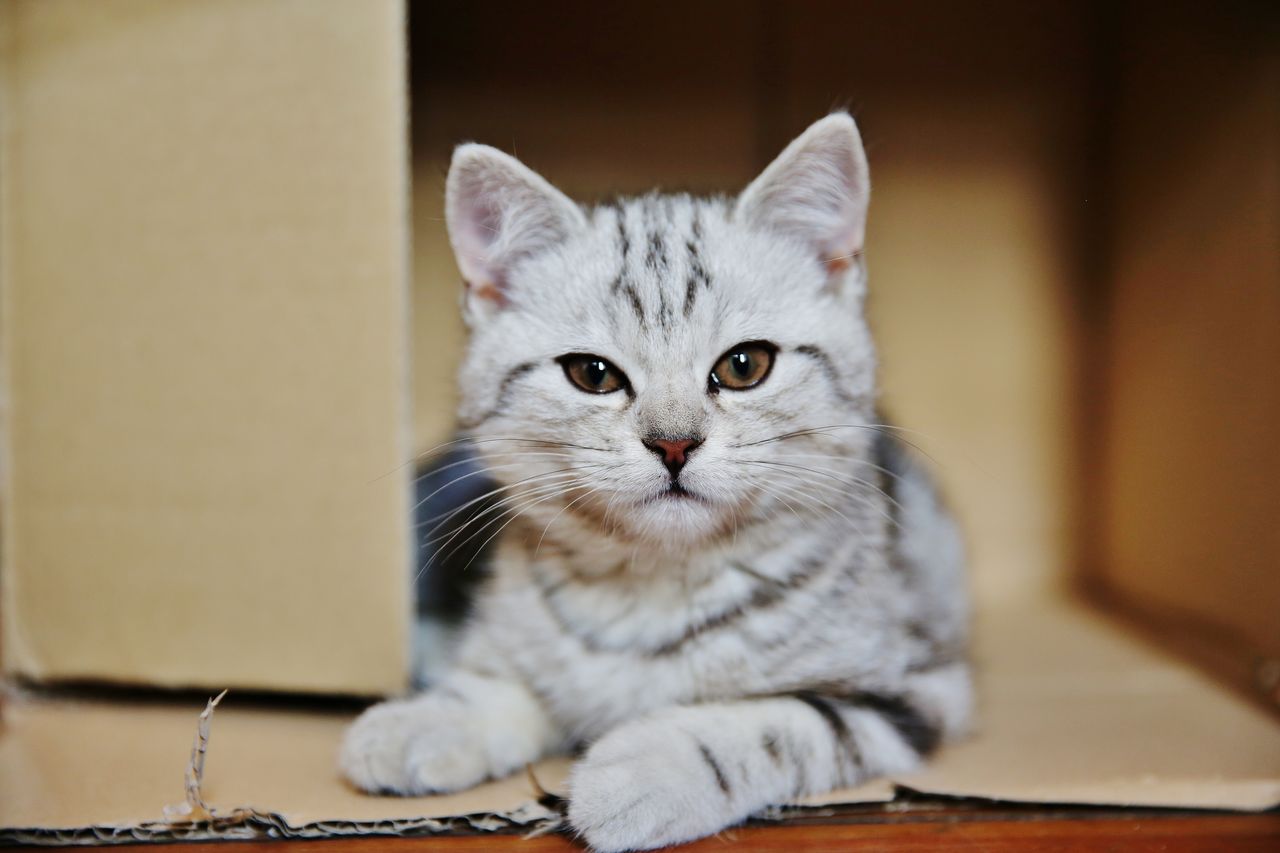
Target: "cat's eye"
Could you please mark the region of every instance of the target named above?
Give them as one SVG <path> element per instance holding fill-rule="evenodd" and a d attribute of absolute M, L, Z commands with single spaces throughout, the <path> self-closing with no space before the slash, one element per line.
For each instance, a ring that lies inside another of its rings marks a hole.
<path fill-rule="evenodd" d="M 759 385 L 769 375 L 777 349 L 773 344 L 761 340 L 739 344 L 720 357 L 710 375 L 710 384 L 713 389 L 745 390 Z"/>
<path fill-rule="evenodd" d="M 562 366 L 568 380 L 581 390 L 591 393 L 605 394 L 624 389 L 627 385 L 626 375 L 606 359 L 592 354 L 575 354 L 564 355 L 557 359 Z"/>

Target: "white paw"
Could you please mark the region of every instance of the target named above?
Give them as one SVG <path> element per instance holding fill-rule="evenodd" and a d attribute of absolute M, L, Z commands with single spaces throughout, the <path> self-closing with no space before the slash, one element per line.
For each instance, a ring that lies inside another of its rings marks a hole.
<path fill-rule="evenodd" d="M 596 743 L 573 769 L 570 782 L 569 822 L 593 850 L 601 853 L 653 849 L 713 834 L 740 820 L 727 791 L 723 789 L 696 740 L 686 733 L 637 722 L 613 731 Z M 713 761 L 722 764 L 730 757 L 712 757 Z"/>
<path fill-rule="evenodd" d="M 482 732 L 460 703 L 428 693 L 414 699 L 382 703 L 367 710 L 348 728 L 339 753 L 339 766 L 346 777 L 359 788 L 372 793 L 419 794 L 450 792 L 470 787 L 484 780 L 489 774 Z"/>

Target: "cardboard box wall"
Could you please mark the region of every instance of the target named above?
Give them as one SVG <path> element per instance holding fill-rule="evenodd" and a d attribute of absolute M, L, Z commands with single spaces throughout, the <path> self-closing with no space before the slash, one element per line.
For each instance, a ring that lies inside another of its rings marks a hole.
<path fill-rule="evenodd" d="M 7 401 L 3 584 L 3 651 L 6 672 L 41 681 L 77 679 L 158 685 L 372 693 L 404 685 L 408 619 L 407 474 L 407 160 L 403 11 L 399 3 L 287 2 L 17 2 L 3 3 L 3 347 Z"/>
<path fill-rule="evenodd" d="M 439 3 L 414 11 L 415 446 L 424 450 L 447 435 L 457 343 L 456 278 L 439 219 L 442 170 L 450 145 L 468 137 L 501 144 L 580 196 L 666 184 L 718 191 L 742 185 L 804 123 L 853 92 L 875 172 L 870 262 L 887 397 L 900 420 L 919 430 L 972 534 L 983 703 L 983 733 L 902 782 L 924 791 L 1040 801 L 1264 808 L 1280 802 L 1280 733 L 1263 712 L 1070 599 L 1071 578 L 1088 577 L 1106 594 L 1201 612 L 1221 563 L 1165 584 L 1143 544 L 1171 533 L 1202 544 L 1196 505 L 1172 502 L 1171 474 L 1200 484 L 1209 474 L 1168 463 L 1212 425 L 1175 419 L 1148 424 L 1149 407 L 1128 402 L 1129 387 L 1151 388 L 1171 408 L 1187 395 L 1220 387 L 1182 365 L 1171 371 L 1140 347 L 1178 335 L 1178 324 L 1148 322 L 1165 277 L 1127 259 L 1168 257 L 1169 246 L 1203 240 L 1195 194 L 1239 199 L 1252 216 L 1275 200 L 1275 116 L 1265 94 L 1275 55 L 1249 8 L 1210 14 L 1173 6 L 1161 40 L 1150 41 L 1153 9 L 1131 4 L 1117 19 L 1069 4 L 996 4 L 988 19 L 873 2 L 851 23 L 842 4 L 763 5 L 742 15 L 710 3 L 696 14 L 663 4 L 641 11 L 572 4 L 555 20 L 515 5 L 502 10 L 510 25 L 495 31 L 467 4 Z M 138 827 L 177 800 L 198 703 L 116 702 L 18 701 L 0 740 L 0 827 Z M 255 706 L 231 696 L 216 718 L 206 795 L 220 806 L 251 805 L 291 833 L 366 832 L 390 822 L 478 813 L 537 819 L 528 785 L 518 778 L 453 799 L 389 800 L 354 795 L 332 773 L 332 748 L 350 713 Z M 245 46 L 285 41 L 298 92 L 331 85 L 334 65 L 376 105 L 399 87 L 398 10 L 274 4 L 223 5 L 181 36 L 186 51 L 216 33 L 205 72 L 240 63 Z M 1206 346 L 1227 374 L 1258 382 L 1253 397 L 1230 411 L 1264 472 L 1275 427 L 1256 357 L 1269 352 L 1275 229 L 1243 232 L 1239 209 L 1214 216 L 1221 239 L 1255 234 L 1230 250 L 1181 258 L 1174 275 L 1185 327 L 1210 310 L 1225 318 Z M 337 686 L 376 650 L 315 646 L 305 672 L 325 671 L 328 683 L 297 684 L 275 674 L 277 633 L 266 631 L 255 645 L 255 661 L 220 640 L 211 650 L 221 669 L 181 660 L 176 683 L 358 691 L 388 689 L 403 676 L 404 660 L 377 649 L 388 666 L 381 683 Z M 1195 144 L 1152 159 L 1177 107 L 1148 90 L 1191 80 L 1251 96 L 1201 103 Z M 228 595 L 230 613 L 276 610 L 244 594 L 253 580 L 210 565 L 201 575 L 152 573 L 164 594 L 212 583 Z M 1267 539 L 1232 538 L 1250 601 L 1280 601 Z M 336 628 L 338 644 L 407 606 L 403 566 L 385 553 L 384 597 Z M 92 33 L 135 33 L 124 68 L 177 34 L 147 30 L 146 4 L 112 4 L 118 19 Z M 282 584 L 311 598 L 342 590 L 351 566 L 323 560 L 321 570 L 288 561 Z M 1274 640 L 1273 624 L 1226 601 L 1213 609 L 1228 625 L 1250 625 L 1253 659 Z M 1216 276 L 1225 261 L 1255 302 L 1218 301 L 1196 283 Z M 1228 527 L 1264 517 L 1265 491 L 1218 494 L 1242 514 L 1218 513 Z M 296 440 L 298 423 L 256 422 L 253 434 L 272 447 Z M 313 41 L 304 22 L 326 21 L 320 32 L 366 32 L 376 17 L 378 38 Z M 1120 515 L 1155 500 L 1168 524 L 1127 526 Z M 1165 242 L 1142 240 L 1154 183 Z M 71 18 L 23 42 L 25 55 L 84 19 L 58 7 Z M 400 420 L 392 405 L 361 408 L 382 436 Z M 286 222 L 329 195 L 277 197 Z M 887 799 L 893 787 L 883 782 L 830 800 Z M 1173 81 L 1153 79 L 1136 50 L 1158 53 Z M 332 352 L 312 352 L 306 369 L 346 370 Z M 386 333 L 404 316 L 386 305 L 368 322 Z M 1167 452 L 1132 457 L 1155 428 Z M 1169 62 L 1168 39 L 1206 37 Z M 44 612 L 50 637 L 71 634 L 59 612 Z M 403 530 L 372 530 L 366 542 L 399 543 Z M 392 371 L 402 342 L 389 338 L 380 367 Z M 275 164 L 270 145 L 245 144 L 244 154 Z M 257 358 L 278 357 L 275 338 L 254 343 Z M 543 783 L 555 788 L 564 764 L 539 769 Z M 240 555 L 262 541 L 250 535 L 226 546 Z M 279 268 L 311 262 L 282 247 Z M 352 261 L 346 250 L 325 256 L 328 268 Z M 1208 175 L 1214 181 L 1182 182 L 1168 175 Z M 234 98 L 217 106 L 219 116 L 240 109 Z M 246 401 L 232 398 L 224 412 L 243 413 Z M 390 112 L 343 121 L 391 121 Z M 307 65 L 321 52 L 329 72 Z M 199 636 L 225 636 L 207 622 Z M 309 471 L 297 457 L 289 477 Z M 351 454 L 344 440 L 325 451 Z M 113 768 L 136 767 L 124 781 Z"/>

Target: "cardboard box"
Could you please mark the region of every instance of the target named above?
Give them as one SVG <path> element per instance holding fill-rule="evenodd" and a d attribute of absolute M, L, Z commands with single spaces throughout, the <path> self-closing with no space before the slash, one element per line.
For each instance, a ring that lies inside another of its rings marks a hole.
<path fill-rule="evenodd" d="M 404 686 L 410 608 L 407 533 L 407 188 L 403 10 L 399 3 L 287 2 L 255 3 L 71 2 L 3 4 L 3 341 L 7 396 L 3 588 L 3 651 L 6 672 L 40 681 L 89 680 L 158 685 L 378 693 Z"/>
<path fill-rule="evenodd" d="M 458 344 L 457 277 L 440 221 L 443 168 L 452 145 L 472 138 L 504 146 L 580 198 L 662 185 L 720 192 L 741 186 L 807 121 L 852 96 L 874 169 L 869 264 L 888 406 L 932 456 L 971 537 L 982 728 L 924 770 L 812 802 L 885 801 L 900 784 L 919 791 L 1033 802 L 1265 809 L 1280 804 L 1280 579 L 1274 509 L 1280 461 L 1280 61 L 1275 14 L 1259 5 L 1003 3 L 976 9 L 881 2 L 621 7 L 572 1 L 551 17 L 534 4 L 412 6 L 414 450 L 425 450 L 449 435 Z M 66 679 L 338 693 L 394 692 L 406 679 L 406 431 L 403 8 L 395 2 L 17 3 L 4 4 L 0 259 L 8 404 L 3 629 L 6 670 L 43 683 Z M 454 797 L 394 799 L 359 796 L 338 780 L 332 758 L 350 706 L 255 698 L 234 689 L 214 715 L 201 796 L 219 819 L 195 825 L 172 818 L 203 696 L 41 692 L 13 696 L 0 737 L 0 825 L 9 837 L 54 840 L 367 833 L 531 826 L 555 818 L 519 776 Z M 566 762 L 538 766 L 541 784 L 559 790 Z"/>

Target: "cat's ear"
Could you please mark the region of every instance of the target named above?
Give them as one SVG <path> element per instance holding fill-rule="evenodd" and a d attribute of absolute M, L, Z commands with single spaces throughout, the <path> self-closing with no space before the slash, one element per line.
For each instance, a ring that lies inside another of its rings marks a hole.
<path fill-rule="evenodd" d="M 472 317 L 489 316 L 507 303 L 509 274 L 517 264 L 556 245 L 587 224 L 583 213 L 572 201 L 516 159 L 490 146 L 465 143 L 454 150 L 446 185 L 446 213 L 448 230 L 456 259 L 467 286 L 467 312 Z"/>
<path fill-rule="evenodd" d="M 845 112 L 836 112 L 814 123 L 788 146 L 741 194 L 735 207 L 735 218 L 749 225 L 788 235 L 811 246 L 833 277 L 843 272 L 862 251 L 869 192 L 868 168 L 862 142 L 854 120 Z"/>

